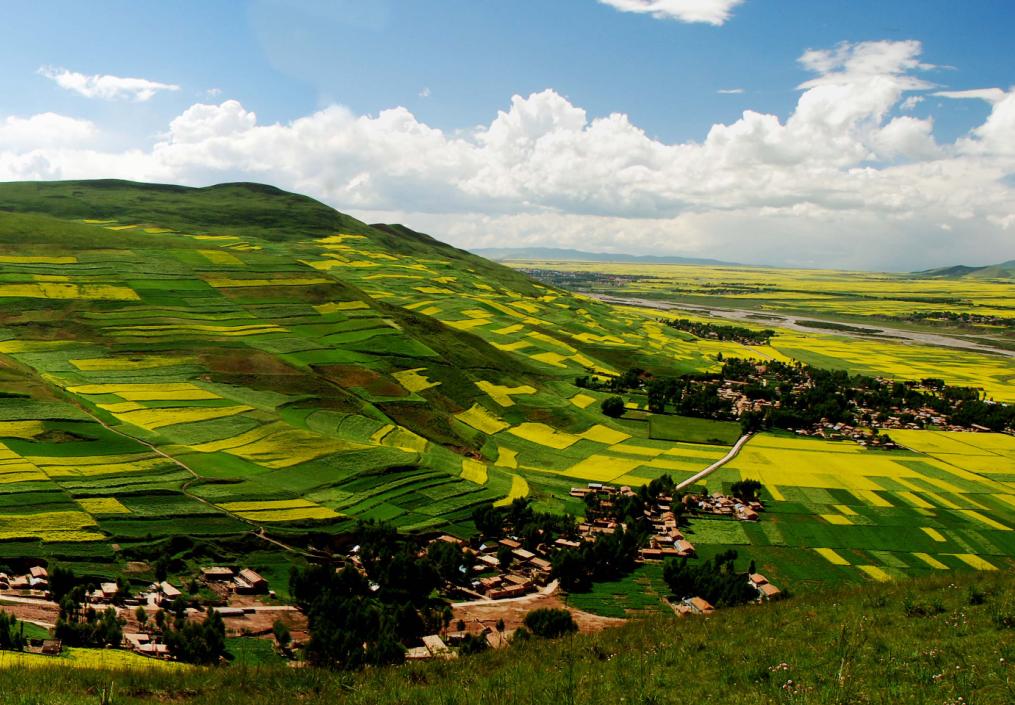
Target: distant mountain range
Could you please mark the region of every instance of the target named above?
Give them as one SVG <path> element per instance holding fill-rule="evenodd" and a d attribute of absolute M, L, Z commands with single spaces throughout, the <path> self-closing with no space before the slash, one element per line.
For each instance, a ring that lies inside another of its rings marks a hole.
<path fill-rule="evenodd" d="M 519 247 L 517 248 L 483 248 L 470 250 L 474 253 L 493 261 L 541 260 L 553 261 L 609 262 L 630 263 L 663 264 L 716 265 L 732 265 L 736 263 L 704 258 L 694 258 L 675 256 L 636 255 L 608 253 L 598 253 L 562 248 L 536 247 Z"/>
<path fill-rule="evenodd" d="M 1007 279 L 1015 278 L 1015 259 L 993 265 L 981 266 L 973 266 L 957 265 L 914 272 L 913 274 L 922 277 L 949 278 Z"/>

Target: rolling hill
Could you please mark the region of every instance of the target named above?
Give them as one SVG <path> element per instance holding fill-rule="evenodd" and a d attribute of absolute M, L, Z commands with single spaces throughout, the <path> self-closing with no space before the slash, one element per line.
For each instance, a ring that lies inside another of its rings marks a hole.
<path fill-rule="evenodd" d="M 989 279 L 1010 279 L 1015 278 L 1015 260 L 1011 260 L 994 265 L 974 266 L 958 265 L 927 270 L 914 273 L 913 275 L 928 278 L 966 278 Z"/>

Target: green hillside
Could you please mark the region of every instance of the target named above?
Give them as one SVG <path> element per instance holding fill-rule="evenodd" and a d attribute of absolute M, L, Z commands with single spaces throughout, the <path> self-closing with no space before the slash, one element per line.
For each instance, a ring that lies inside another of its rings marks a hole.
<path fill-rule="evenodd" d="M 721 370 L 720 356 L 787 361 L 799 348 L 697 338 L 658 321 L 658 312 L 611 306 L 535 283 L 524 275 L 398 225 L 367 225 L 309 198 L 254 184 L 228 184 L 201 189 L 111 181 L 0 184 L 0 564 L 40 559 L 72 565 L 79 574 L 96 577 L 128 576 L 141 584 L 152 577 L 142 562 L 169 551 L 183 574 L 201 560 L 242 557 L 283 590 L 288 566 L 310 552 L 332 548 L 359 518 L 385 521 L 406 532 L 440 531 L 469 537 L 473 509 L 527 495 L 538 510 L 583 514 L 585 504 L 569 495 L 570 486 L 593 482 L 640 485 L 665 474 L 682 481 L 726 454 L 737 428 L 714 433 L 686 421 L 650 422 L 644 393 L 627 394 L 629 410 L 621 419 L 606 418 L 598 408 L 609 393 L 575 387 L 577 376 L 618 374 L 635 367 L 668 377 Z M 900 451 L 868 451 L 855 444 L 761 434 L 730 464 L 706 479 L 713 492 L 746 477 L 762 479 L 768 514 L 762 523 L 691 522 L 690 537 L 705 557 L 731 544 L 779 584 L 801 589 L 831 581 L 863 582 L 952 570 L 1008 568 L 1015 553 L 1013 437 L 978 433 L 962 442 L 924 434 Z M 961 357 L 964 374 L 979 377 L 983 359 L 1002 371 L 991 382 L 1011 377 L 995 358 Z M 807 352 L 806 361 L 833 360 Z"/>
<path fill-rule="evenodd" d="M 67 704 L 108 702 L 136 704 L 175 703 L 227 705 L 289 702 L 409 705 L 469 705 L 496 701 L 508 705 L 595 705 L 717 702 L 732 705 L 761 703 L 890 703 L 901 705 L 932 703 L 1002 705 L 1015 700 L 1015 641 L 1015 593 L 1009 576 L 976 574 L 830 591 L 777 604 L 729 609 L 707 618 L 656 617 L 597 634 L 547 641 L 536 639 L 453 661 L 374 669 L 357 674 L 269 666 L 202 669 L 115 665 L 115 651 L 98 652 L 93 668 L 72 668 L 74 653 L 64 659 L 28 658 L 19 666 L 0 669 L 0 702 Z M 111 670 L 96 670 L 106 653 Z M 102 701 L 99 694 L 112 688 L 113 700 Z"/>

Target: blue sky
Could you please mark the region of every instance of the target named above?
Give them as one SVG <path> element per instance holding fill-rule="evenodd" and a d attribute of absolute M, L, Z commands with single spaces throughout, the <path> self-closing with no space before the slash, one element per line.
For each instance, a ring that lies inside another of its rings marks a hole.
<path fill-rule="evenodd" d="M 1015 4 L 1007 1 L 901 0 L 821 3 L 801 0 L 515 0 L 506 3 L 465 0 L 256 0 L 249 2 L 56 2 L 9 5 L 0 32 L 0 179 L 111 176 L 201 184 L 244 177 L 301 190 L 366 219 L 399 219 L 461 245 L 535 244 L 726 257 L 733 248 L 757 263 L 893 268 L 1015 257 L 1015 215 L 1011 211 L 1013 141 L 1006 138 L 1015 73 Z M 997 89 L 978 97 L 942 97 L 937 92 Z M 872 246 L 845 247 L 840 240 L 847 231 Z M 874 177 L 882 210 L 868 206 Z M 826 118 L 844 104 L 855 107 L 837 118 Z M 912 197 L 911 213 L 899 204 Z"/>

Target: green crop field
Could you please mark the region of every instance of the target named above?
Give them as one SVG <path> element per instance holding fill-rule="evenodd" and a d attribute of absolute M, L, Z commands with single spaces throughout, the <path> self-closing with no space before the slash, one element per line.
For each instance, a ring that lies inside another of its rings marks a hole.
<path fill-rule="evenodd" d="M 879 340 L 849 340 L 824 332 L 780 331 L 765 347 L 698 338 L 660 323 L 658 311 L 613 306 L 534 282 L 521 274 L 401 227 L 369 226 L 306 198 L 260 186 L 236 184 L 198 190 L 107 181 L 0 185 L 0 562 L 39 557 L 70 563 L 91 576 L 112 576 L 166 544 L 188 557 L 258 553 L 282 590 L 290 555 L 266 537 L 299 549 L 348 530 L 358 518 L 388 521 L 402 530 L 470 534 L 473 508 L 528 495 L 539 509 L 580 514 L 584 506 L 567 491 L 590 481 L 638 485 L 665 474 L 684 480 L 723 456 L 740 433 L 734 424 L 633 411 L 616 420 L 599 412 L 604 393 L 575 387 L 577 376 L 614 374 L 635 366 L 662 376 L 718 371 L 721 356 L 813 362 L 909 379 L 932 375 L 984 388 L 995 399 L 1015 399 L 1010 358 Z M 867 451 L 855 445 L 764 435 L 751 440 L 738 459 L 706 480 L 711 490 L 748 477 L 762 481 L 768 509 L 758 525 L 699 519 L 688 532 L 703 554 L 732 545 L 787 587 L 837 580 L 874 580 L 946 570 L 1007 569 L 1015 555 L 1015 438 L 986 433 L 960 440 L 926 431 L 901 440 L 908 451 Z M 642 574 L 579 599 L 607 611 L 648 609 L 659 576 Z M 858 290 L 879 284 L 863 278 Z"/>

